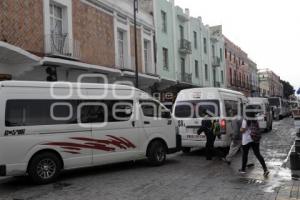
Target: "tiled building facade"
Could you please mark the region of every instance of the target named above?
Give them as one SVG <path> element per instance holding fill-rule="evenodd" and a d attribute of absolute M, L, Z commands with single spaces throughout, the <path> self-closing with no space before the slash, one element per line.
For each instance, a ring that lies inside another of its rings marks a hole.
<path fill-rule="evenodd" d="M 283 86 L 280 80 L 280 77 L 273 72 L 272 70 L 268 69 L 262 69 L 258 71 L 259 78 L 261 91 L 261 96 L 267 97 L 271 97 L 275 96 L 279 97 L 283 97 Z"/>
<path fill-rule="evenodd" d="M 75 82 L 84 74 L 91 76 L 85 81 L 101 83 L 106 80 L 110 83 L 118 81 L 125 81 L 131 84 L 135 83 L 135 46 L 133 12 L 133 0 L 18 0 L 1 0 L 0 5 L 0 80 L 6 79 L 48 81 L 70 81 Z M 165 93 L 173 102 L 176 93 L 182 89 L 194 87 L 223 87 L 243 92 L 246 96 L 273 95 L 279 95 L 282 89 L 278 83 L 278 78 L 270 78 L 271 82 L 266 86 L 265 78 L 258 78 L 256 63 L 250 60 L 245 52 L 222 34 L 222 26 L 211 27 L 204 24 L 201 17 L 191 17 L 188 9 L 183 9 L 175 5 L 175 0 L 139 0 L 139 10 L 137 14 L 137 54 L 140 88 L 150 93 L 159 93 L 162 97 Z M 164 100 L 163 96 L 160 100 Z"/>
<path fill-rule="evenodd" d="M 225 55 L 227 72 L 227 86 L 228 88 L 242 92 L 247 96 L 251 96 L 251 90 L 252 92 L 251 83 L 251 78 L 252 74 L 249 69 L 249 64 L 248 55 L 239 47 L 224 36 L 225 40 Z"/>
<path fill-rule="evenodd" d="M 1 54 L 7 54 L 6 58 L 1 57 L 0 62 L 0 74 L 6 74 L 17 80 L 31 80 L 46 81 L 48 76 L 46 69 L 50 67 L 55 69 L 57 76 L 56 80 L 63 81 L 77 81 L 79 76 L 83 74 L 99 74 L 99 77 L 88 81 L 95 82 L 103 82 L 102 75 L 110 82 L 119 81 L 127 81 L 134 82 L 135 59 L 134 42 L 133 13 L 133 0 L 116 0 L 112 1 L 106 0 L 97 1 L 91 0 L 30 0 L 26 1 L 10 0 L 4 0 L 0 2 L 0 28 Z M 152 18 L 148 13 L 140 11 L 138 15 L 137 22 L 138 69 L 141 74 L 141 88 L 145 90 L 157 81 L 154 59 L 154 26 Z M 19 61 L 8 58 L 18 56 L 22 57 Z M 30 59 L 27 54 L 31 55 L 37 59 Z M 24 63 L 25 59 L 29 64 Z M 20 68 L 19 65 L 25 65 Z"/>

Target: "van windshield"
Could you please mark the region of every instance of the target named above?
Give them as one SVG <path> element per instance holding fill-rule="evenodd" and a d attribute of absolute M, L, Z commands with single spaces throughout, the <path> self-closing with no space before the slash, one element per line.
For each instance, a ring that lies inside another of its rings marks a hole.
<path fill-rule="evenodd" d="M 262 106 L 260 105 L 253 104 L 251 105 L 247 105 L 246 108 L 246 114 L 248 117 L 248 113 L 262 114 L 263 113 Z"/>
<path fill-rule="evenodd" d="M 280 106 L 280 102 L 279 98 L 269 98 L 270 107 L 271 106 Z"/>
<path fill-rule="evenodd" d="M 199 118 L 204 117 L 208 112 L 208 115 L 212 117 L 216 117 L 220 116 L 220 104 L 219 100 L 192 100 L 190 101 L 181 101 L 176 103 L 175 112 L 175 117 L 180 118 Z"/>

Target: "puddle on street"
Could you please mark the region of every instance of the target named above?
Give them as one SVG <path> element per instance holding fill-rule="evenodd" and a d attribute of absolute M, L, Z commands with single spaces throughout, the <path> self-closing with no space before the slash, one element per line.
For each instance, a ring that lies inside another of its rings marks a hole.
<path fill-rule="evenodd" d="M 263 180 L 251 178 L 240 178 L 239 177 L 238 182 L 241 183 L 252 185 L 264 185 L 265 183 L 265 181 Z"/>

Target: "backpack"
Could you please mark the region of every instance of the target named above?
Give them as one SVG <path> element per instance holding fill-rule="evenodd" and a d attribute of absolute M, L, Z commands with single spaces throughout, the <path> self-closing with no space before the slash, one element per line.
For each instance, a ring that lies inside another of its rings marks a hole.
<path fill-rule="evenodd" d="M 261 137 L 261 135 L 259 131 L 259 126 L 258 122 L 254 122 L 252 121 L 249 127 L 250 132 L 251 130 L 250 135 L 253 141 L 257 143 L 258 142 L 260 141 Z"/>
<path fill-rule="evenodd" d="M 220 123 L 216 121 L 214 121 L 212 125 L 212 131 L 215 136 L 220 136 L 221 134 L 221 130 Z"/>

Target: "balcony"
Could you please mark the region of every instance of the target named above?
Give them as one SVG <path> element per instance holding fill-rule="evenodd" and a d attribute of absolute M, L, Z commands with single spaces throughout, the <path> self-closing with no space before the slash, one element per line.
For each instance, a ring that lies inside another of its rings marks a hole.
<path fill-rule="evenodd" d="M 45 54 L 50 56 L 57 57 L 62 57 L 77 60 L 81 59 L 80 58 L 80 43 L 77 41 L 70 38 L 68 34 L 50 34 L 45 36 L 45 44 L 46 46 L 45 50 Z"/>
<path fill-rule="evenodd" d="M 191 54 L 192 52 L 191 42 L 185 39 L 181 39 L 179 42 L 180 46 L 179 47 L 179 52 L 183 54 Z"/>
<path fill-rule="evenodd" d="M 190 83 L 192 83 L 192 74 L 184 73 L 182 73 L 181 76 L 181 82 Z"/>
<path fill-rule="evenodd" d="M 220 67 L 221 65 L 221 61 L 219 57 L 213 57 L 212 64 L 213 67 Z"/>

